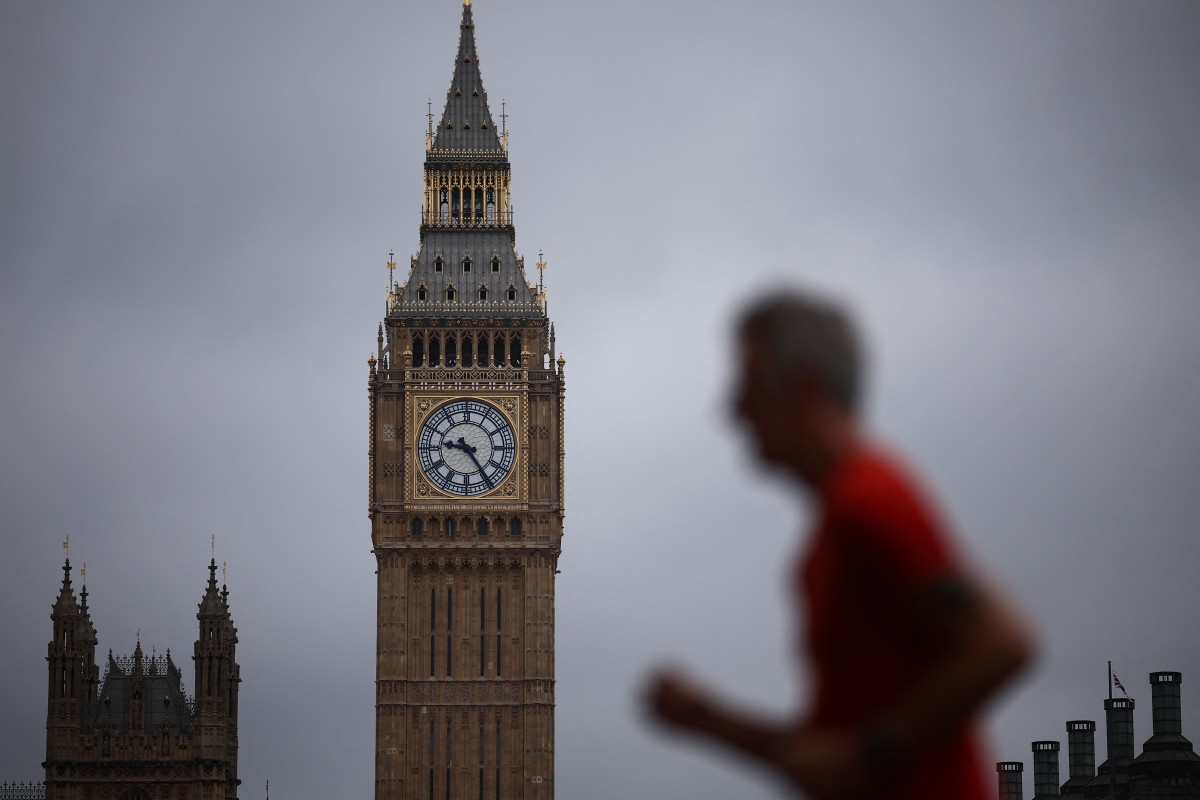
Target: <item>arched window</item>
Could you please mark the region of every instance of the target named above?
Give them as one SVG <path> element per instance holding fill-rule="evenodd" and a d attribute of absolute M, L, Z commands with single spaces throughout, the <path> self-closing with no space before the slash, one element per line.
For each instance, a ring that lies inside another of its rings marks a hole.
<path fill-rule="evenodd" d="M 437 336 L 431 336 L 428 346 L 428 362 L 430 367 L 438 367 L 441 363 L 441 354 L 440 341 Z"/>
<path fill-rule="evenodd" d="M 451 192 L 451 218 L 453 222 L 458 222 L 460 218 L 460 190 L 456 189 Z"/>
<path fill-rule="evenodd" d="M 498 256 L 493 256 L 491 263 L 491 271 L 494 273 L 499 273 L 501 264 L 500 260 Z"/>
<path fill-rule="evenodd" d="M 509 522 L 509 535 L 515 537 L 520 537 L 523 533 L 522 520 L 518 517 L 512 517 Z"/>
<path fill-rule="evenodd" d="M 486 286 L 480 286 L 478 292 L 478 299 L 481 301 L 486 301 L 488 298 L 488 294 Z"/>
<path fill-rule="evenodd" d="M 440 221 L 444 223 L 448 221 L 449 217 L 449 203 L 448 190 L 444 187 L 440 189 L 439 196 L 439 215 Z"/>
<path fill-rule="evenodd" d="M 461 358 L 462 366 L 467 367 L 473 366 L 473 337 L 468 334 L 464 334 L 462 344 L 462 351 Z"/>
<path fill-rule="evenodd" d="M 485 219 L 484 202 L 484 193 L 482 188 L 476 188 L 474 194 L 474 217 L 477 222 L 481 222 Z"/>
<path fill-rule="evenodd" d="M 411 521 L 411 533 L 413 537 L 419 537 L 424 535 L 424 520 L 420 518 L 413 518 Z"/>
<path fill-rule="evenodd" d="M 418 288 L 417 293 L 417 301 L 425 301 L 427 298 L 427 292 L 426 287 L 423 285 Z"/>
<path fill-rule="evenodd" d="M 488 521 L 486 517 L 480 517 L 476 519 L 475 532 L 477 536 L 486 536 L 488 533 Z"/>
<path fill-rule="evenodd" d="M 496 219 L 495 202 L 495 188 L 488 188 L 486 196 L 486 221 L 490 224 L 494 224 Z"/>
<path fill-rule="evenodd" d="M 415 336 L 413 342 L 413 367 L 420 367 L 424 366 L 425 360 L 425 342 L 423 336 Z"/>
<path fill-rule="evenodd" d="M 471 271 L 472 263 L 469 257 L 464 257 L 462 264 L 462 268 L 464 273 L 470 273 Z"/>
<path fill-rule="evenodd" d="M 435 259 L 434 263 L 434 267 L 435 271 L 439 273 L 443 271 L 444 263 L 442 258 L 439 254 Z"/>
<path fill-rule="evenodd" d="M 515 301 L 517 296 L 516 288 L 510 285 L 506 293 L 507 299 L 510 301 Z"/>
<path fill-rule="evenodd" d="M 456 291 L 453 286 L 447 288 L 446 293 L 446 300 L 453 303 L 456 299 Z"/>
<path fill-rule="evenodd" d="M 521 336 L 518 334 L 514 334 L 511 339 L 509 352 L 511 365 L 517 367 L 521 367 Z"/>
<path fill-rule="evenodd" d="M 457 355 L 457 337 L 452 335 L 446 339 L 446 365 L 450 367 L 456 367 L 458 362 Z"/>
<path fill-rule="evenodd" d="M 457 520 L 453 518 L 448 518 L 444 520 L 444 530 L 446 538 L 452 538 L 456 536 L 457 532 Z"/>
<path fill-rule="evenodd" d="M 503 335 L 498 335 L 494 337 L 493 346 L 493 364 L 497 366 L 504 366 L 506 362 L 505 353 L 505 343 Z"/>

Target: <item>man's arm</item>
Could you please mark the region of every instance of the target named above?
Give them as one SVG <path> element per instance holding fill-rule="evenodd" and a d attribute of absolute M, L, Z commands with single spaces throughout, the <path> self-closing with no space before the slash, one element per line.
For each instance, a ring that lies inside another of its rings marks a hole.
<path fill-rule="evenodd" d="M 950 576 L 937 581 L 921 594 L 913 609 L 917 625 L 942 647 L 942 656 L 923 681 L 906 693 L 877 723 L 881 732 L 892 735 L 901 754 L 921 750 L 950 734 L 968 720 L 1006 683 L 1022 670 L 1032 659 L 1035 647 L 1025 625 L 1003 599 L 986 585 L 965 576 Z"/>
<path fill-rule="evenodd" d="M 927 676 L 853 736 L 811 730 L 794 738 L 780 765 L 792 780 L 816 798 L 852 797 L 965 725 L 1000 688 L 1022 670 L 1032 658 L 1035 647 L 1023 623 L 1002 599 L 988 588 L 965 577 L 949 577 L 936 582 L 920 595 L 913 610 L 917 623 L 941 649 L 942 655 Z"/>
<path fill-rule="evenodd" d="M 650 711 L 662 722 L 726 746 L 777 771 L 815 798 L 844 798 L 861 796 L 873 783 L 961 727 L 1008 681 L 1030 661 L 1034 645 L 1017 615 L 995 594 L 966 578 L 941 579 L 921 594 L 913 610 L 918 624 L 942 649 L 942 657 L 926 678 L 855 735 L 839 732 L 802 729 L 797 724 L 768 721 L 721 706 L 677 673 L 662 672 L 653 680 L 647 699 Z"/>
<path fill-rule="evenodd" d="M 676 671 L 666 670 L 653 675 L 646 698 L 647 710 L 659 721 L 673 728 L 713 740 L 757 761 L 777 765 L 795 732 L 795 725 L 769 721 L 738 712 L 720 705 Z"/>

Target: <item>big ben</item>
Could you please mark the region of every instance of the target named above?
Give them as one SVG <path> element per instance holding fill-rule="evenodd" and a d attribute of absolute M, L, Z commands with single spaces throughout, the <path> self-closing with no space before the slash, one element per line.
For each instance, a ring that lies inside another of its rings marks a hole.
<path fill-rule="evenodd" d="M 377 561 L 376 800 L 550 800 L 554 795 L 554 581 L 563 532 L 564 360 L 557 356 L 542 282 L 531 283 L 515 244 L 506 128 L 497 128 L 481 78 L 470 0 L 465 1 L 452 80 L 439 123 L 429 114 L 419 250 L 411 259 L 406 280 L 390 282 L 386 315 L 378 330 L 377 352 L 369 359 L 369 511 L 373 551 Z"/>

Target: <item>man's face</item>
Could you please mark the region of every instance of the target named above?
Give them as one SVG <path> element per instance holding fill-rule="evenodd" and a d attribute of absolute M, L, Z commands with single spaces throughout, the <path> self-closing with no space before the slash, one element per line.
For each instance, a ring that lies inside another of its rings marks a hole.
<path fill-rule="evenodd" d="M 757 445 L 758 455 L 767 464 L 793 463 L 804 456 L 810 442 L 809 427 L 813 401 L 812 382 L 801 376 L 785 383 L 773 378 L 767 364 L 764 349 L 751 335 L 742 338 L 740 375 L 733 398 L 733 410 L 737 419 L 744 424 Z"/>

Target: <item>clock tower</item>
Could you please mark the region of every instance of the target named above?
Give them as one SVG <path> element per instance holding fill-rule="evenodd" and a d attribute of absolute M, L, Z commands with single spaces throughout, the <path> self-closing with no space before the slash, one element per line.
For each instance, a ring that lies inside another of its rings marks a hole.
<path fill-rule="evenodd" d="M 554 605 L 556 568 L 563 528 L 563 451 L 564 358 L 558 357 L 541 282 L 531 285 L 515 245 L 506 131 L 495 124 L 481 79 L 470 0 L 465 0 L 453 76 L 440 122 L 429 116 L 419 248 L 403 282 L 390 281 L 386 315 L 378 330 L 378 351 L 369 358 L 369 511 L 373 549 L 377 562 L 377 643 L 375 793 L 377 800 L 551 800 L 554 795 Z"/>

